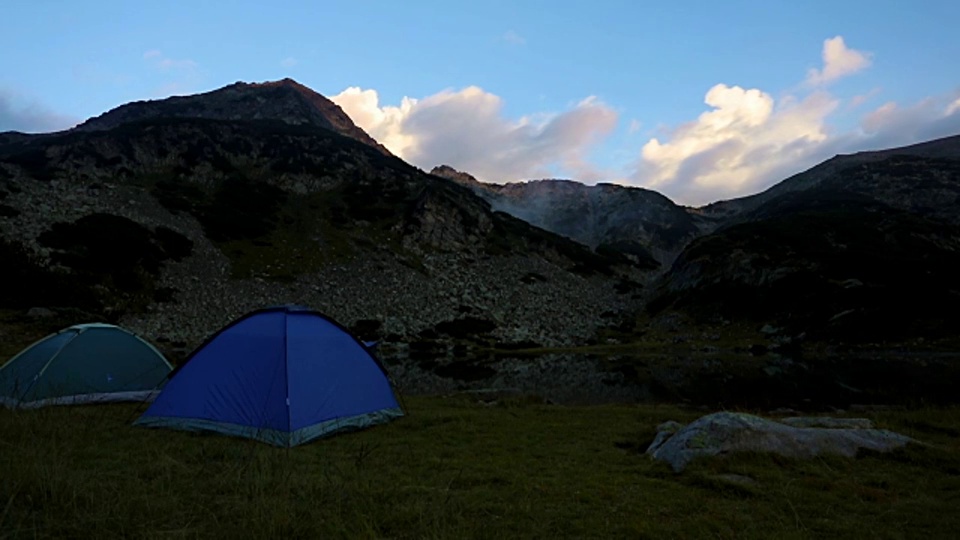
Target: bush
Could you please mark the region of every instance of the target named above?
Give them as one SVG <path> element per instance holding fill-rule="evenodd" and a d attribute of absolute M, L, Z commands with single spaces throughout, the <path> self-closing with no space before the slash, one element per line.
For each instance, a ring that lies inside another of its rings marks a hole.
<path fill-rule="evenodd" d="M 97 307 L 109 305 L 122 311 L 139 309 L 156 299 L 172 298 L 171 292 L 155 291 L 155 281 L 164 263 L 169 260 L 181 260 L 193 251 L 193 241 L 171 229 L 160 227 L 155 231 L 126 218 L 107 214 L 91 214 L 71 223 L 57 223 L 38 237 L 40 243 L 54 250 L 51 256 L 52 261 L 69 269 L 69 276 L 45 270 L 46 274 L 60 280 L 71 280 L 70 284 L 62 287 L 70 291 L 64 296 L 82 307 L 89 307 L 92 297 Z"/>
<path fill-rule="evenodd" d="M 88 288 L 72 283 L 69 275 L 43 267 L 39 260 L 21 244 L 8 241 L 0 238 L 0 284 L 0 308 L 24 309 L 35 306 L 71 306 L 100 312 L 101 306 L 92 291 Z"/>

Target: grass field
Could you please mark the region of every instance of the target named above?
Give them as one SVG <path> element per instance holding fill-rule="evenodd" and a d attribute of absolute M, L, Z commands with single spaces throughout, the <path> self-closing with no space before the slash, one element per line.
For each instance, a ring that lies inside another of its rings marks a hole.
<path fill-rule="evenodd" d="M 697 462 L 680 475 L 641 454 L 659 422 L 671 419 L 688 421 L 703 413 L 666 406 L 559 407 L 521 398 L 486 406 L 464 397 L 407 398 L 408 416 L 393 423 L 286 450 L 242 439 L 131 427 L 138 405 L 60 407 L 29 411 L 0 410 L 0 538 L 279 538 L 675 538 L 854 538 L 955 537 L 960 527 L 960 408 L 878 412 L 866 414 L 879 424 L 938 446 L 934 448 L 914 447 L 888 455 L 870 454 L 851 460 L 832 458 L 804 462 L 751 455 Z M 730 475 L 753 479 L 744 485 Z"/>

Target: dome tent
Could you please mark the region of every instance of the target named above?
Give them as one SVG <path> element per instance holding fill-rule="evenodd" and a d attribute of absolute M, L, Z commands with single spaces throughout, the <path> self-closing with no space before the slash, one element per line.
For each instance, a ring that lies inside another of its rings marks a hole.
<path fill-rule="evenodd" d="M 135 424 L 150 427 L 164 427 L 194 431 L 209 431 L 250 438 L 283 447 L 291 447 L 344 430 L 358 429 L 386 422 L 403 415 L 383 365 L 369 350 L 343 327 L 320 313 L 298 306 L 281 306 L 254 311 L 227 325 L 207 340 L 171 375 L 165 388 Z"/>
<path fill-rule="evenodd" d="M 29 346 L 0 367 L 0 404 L 13 408 L 34 408 L 49 405 L 74 404 L 120 401 L 147 401 L 156 396 L 172 367 L 157 349 L 128 330 L 109 324 L 93 323 L 72 326 L 50 335 Z"/>

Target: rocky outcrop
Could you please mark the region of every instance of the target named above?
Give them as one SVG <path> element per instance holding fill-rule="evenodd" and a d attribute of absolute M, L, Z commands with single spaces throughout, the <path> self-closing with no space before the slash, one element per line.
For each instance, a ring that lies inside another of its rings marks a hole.
<path fill-rule="evenodd" d="M 701 233 L 704 226 L 715 227 L 708 219 L 689 212 L 658 193 L 646 189 L 607 184 L 588 186 L 571 180 L 539 180 L 503 184 L 481 183 L 472 176 L 446 165 L 433 168 L 432 174 L 450 179 L 473 190 L 491 204 L 494 209 L 505 212 L 551 232 L 567 237 L 591 247 L 615 250 L 644 263 L 668 266 L 683 247 Z"/>
<path fill-rule="evenodd" d="M 795 418 L 776 421 L 748 414 L 722 412 L 705 416 L 683 427 L 674 422 L 664 424 L 646 453 L 655 459 L 668 463 L 677 472 L 681 472 L 693 459 L 742 452 L 770 453 L 786 457 L 804 459 L 824 455 L 854 457 L 860 449 L 885 452 L 900 448 L 914 440 L 908 437 L 888 430 L 876 429 L 865 419 Z"/>
<path fill-rule="evenodd" d="M 442 186 L 431 186 L 420 194 L 406 220 L 404 240 L 406 247 L 413 250 L 431 248 L 448 252 L 475 249 L 481 246 L 494 227 L 493 220 L 486 205 L 478 199 Z"/>
<path fill-rule="evenodd" d="M 444 164 L 434 167 L 429 174 L 455 181 L 459 184 L 463 185 L 472 189 L 482 189 L 484 185 L 473 176 L 465 172 L 459 171 L 452 167 Z"/>

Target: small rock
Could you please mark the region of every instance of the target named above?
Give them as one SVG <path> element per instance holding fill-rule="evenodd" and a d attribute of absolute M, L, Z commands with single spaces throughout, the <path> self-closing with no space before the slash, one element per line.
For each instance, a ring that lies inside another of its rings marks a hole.
<path fill-rule="evenodd" d="M 54 317 L 56 314 L 55 312 L 47 308 L 41 307 L 33 307 L 28 310 L 26 315 L 30 318 L 37 319 L 42 319 Z"/>
<path fill-rule="evenodd" d="M 834 315 L 830 318 L 828 322 L 833 322 L 838 320 L 851 314 L 857 311 L 854 309 L 850 309 L 838 313 Z"/>

